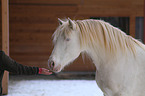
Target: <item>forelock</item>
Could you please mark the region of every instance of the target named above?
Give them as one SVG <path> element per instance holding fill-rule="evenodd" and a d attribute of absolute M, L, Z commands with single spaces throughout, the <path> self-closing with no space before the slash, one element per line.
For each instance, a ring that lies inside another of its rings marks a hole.
<path fill-rule="evenodd" d="M 57 40 L 59 36 L 64 36 L 64 38 L 68 37 L 69 36 L 71 32 L 71 27 L 70 29 L 69 24 L 67 20 L 66 22 L 65 22 L 61 25 L 59 25 L 57 29 L 55 31 L 53 35 L 53 42 L 55 43 Z"/>

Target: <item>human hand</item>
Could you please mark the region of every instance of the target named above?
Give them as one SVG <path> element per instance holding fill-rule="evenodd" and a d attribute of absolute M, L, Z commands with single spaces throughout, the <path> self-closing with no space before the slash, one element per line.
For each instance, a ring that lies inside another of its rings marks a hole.
<path fill-rule="evenodd" d="M 48 70 L 49 69 L 43 68 L 39 68 L 39 74 L 49 75 L 53 73 Z"/>

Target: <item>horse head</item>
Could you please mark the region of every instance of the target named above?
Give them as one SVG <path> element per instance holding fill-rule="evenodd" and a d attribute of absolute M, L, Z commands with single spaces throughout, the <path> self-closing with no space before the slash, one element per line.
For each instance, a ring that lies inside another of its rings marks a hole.
<path fill-rule="evenodd" d="M 75 22 L 68 18 L 67 20 L 63 21 L 59 19 L 58 18 L 59 24 L 59 25 L 55 32 L 54 31 L 53 38 L 54 48 L 50 57 L 48 61 L 48 65 L 51 71 L 56 72 L 60 72 L 64 67 L 65 66 L 69 64 L 69 63 L 73 61 L 79 56 L 81 52 L 80 45 L 79 33 L 76 27 L 76 26 Z"/>

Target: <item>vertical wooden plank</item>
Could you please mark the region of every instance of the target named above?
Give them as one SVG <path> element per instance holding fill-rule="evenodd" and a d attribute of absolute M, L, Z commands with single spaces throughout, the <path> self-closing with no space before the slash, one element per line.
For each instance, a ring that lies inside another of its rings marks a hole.
<path fill-rule="evenodd" d="M 144 40 L 144 45 L 145 43 L 145 0 L 144 1 L 144 38 L 143 36 Z"/>
<path fill-rule="evenodd" d="M 9 0 L 2 0 L 2 4 L 1 2 L 2 6 L 2 49 L 8 56 L 9 54 Z M 3 90 L 3 94 L 7 94 L 8 92 L 8 85 L 9 73 L 5 71 L 2 83 Z"/>
<path fill-rule="evenodd" d="M 130 31 L 129 34 L 133 37 L 135 37 L 135 18 L 136 20 L 135 16 L 130 16 L 130 29 L 129 27 Z"/>

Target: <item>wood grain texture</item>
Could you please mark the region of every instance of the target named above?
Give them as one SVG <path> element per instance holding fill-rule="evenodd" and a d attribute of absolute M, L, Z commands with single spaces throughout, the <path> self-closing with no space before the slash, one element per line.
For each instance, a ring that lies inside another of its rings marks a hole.
<path fill-rule="evenodd" d="M 144 44 L 145 42 L 145 0 L 144 1 Z"/>
<path fill-rule="evenodd" d="M 2 6 L 2 49 L 5 53 L 5 54 L 9 55 L 9 0 L 2 0 L 2 4 L 1 2 Z M 5 70 L 2 82 L 2 88 L 3 88 L 2 92 L 3 94 L 7 94 L 8 92 L 8 87 L 9 73 L 6 71 Z"/>
<path fill-rule="evenodd" d="M 10 0 L 10 3 L 13 4 L 24 4 L 28 5 L 29 4 L 34 5 L 35 4 L 42 5 L 49 4 L 51 5 L 56 4 L 54 5 L 59 4 L 63 4 L 61 5 L 68 4 L 77 4 L 81 3 L 81 0 Z"/>

